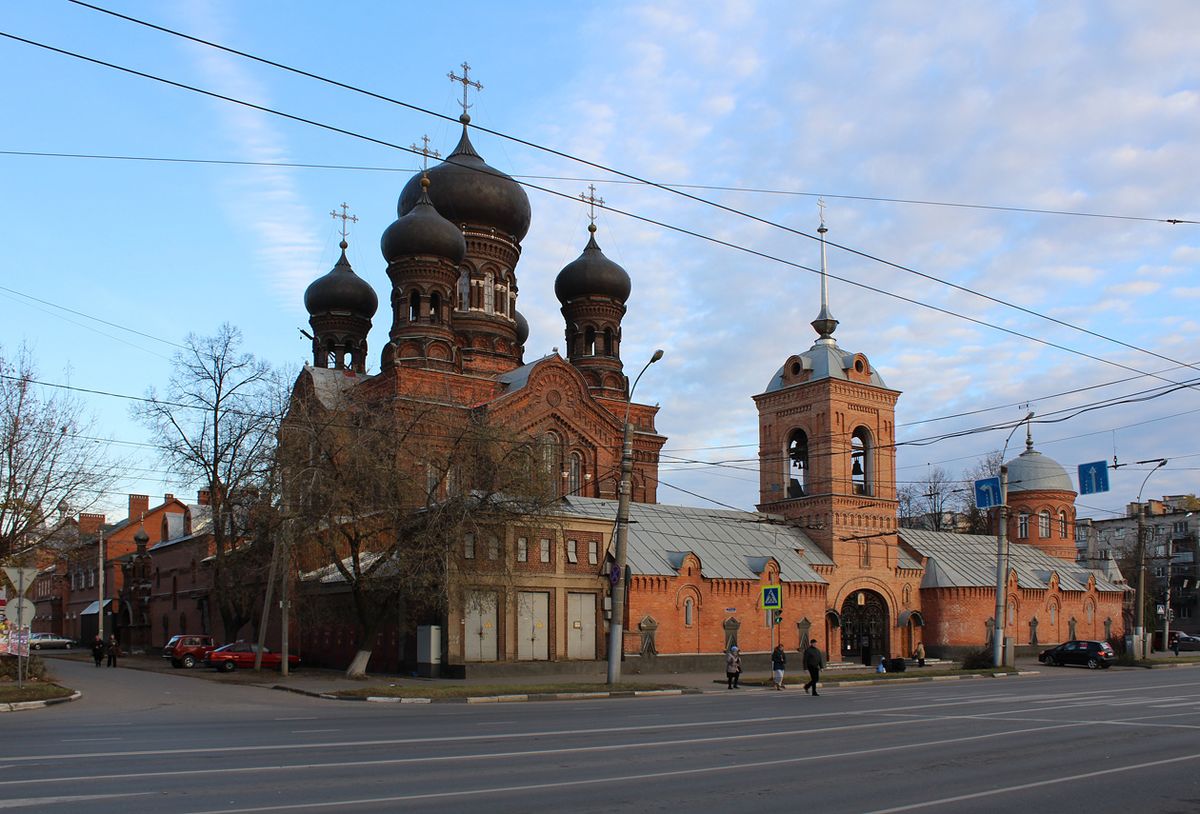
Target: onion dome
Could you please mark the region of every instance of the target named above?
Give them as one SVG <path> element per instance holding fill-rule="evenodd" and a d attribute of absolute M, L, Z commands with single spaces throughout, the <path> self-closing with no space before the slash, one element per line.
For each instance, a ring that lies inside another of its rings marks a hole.
<path fill-rule="evenodd" d="M 570 301 L 584 296 L 601 296 L 613 298 L 624 304 L 630 295 L 631 283 L 629 275 L 621 266 L 605 257 L 595 240 L 596 225 L 591 223 L 588 227 L 590 234 L 588 243 L 581 255 L 562 269 L 555 281 L 555 295 L 564 305 Z"/>
<path fill-rule="evenodd" d="M 523 346 L 529 337 L 529 325 L 525 317 L 518 311 L 514 311 L 514 317 L 516 333 L 516 341 L 518 346 Z"/>
<path fill-rule="evenodd" d="M 1008 490 L 1010 494 L 1019 492 L 1052 490 L 1057 491 L 1074 492 L 1074 486 L 1068 474 L 1058 462 L 1034 449 L 1031 437 L 1027 437 L 1026 450 L 1007 464 L 1008 470 Z"/>
<path fill-rule="evenodd" d="M 384 257 L 389 263 L 401 257 L 421 255 L 431 255 L 446 258 L 457 264 L 461 262 L 466 252 L 466 244 L 460 229 L 439 214 L 427 194 L 431 183 L 427 177 L 421 177 L 420 182 L 420 195 L 416 203 L 408 212 L 388 226 L 382 235 L 381 248 Z"/>
<path fill-rule="evenodd" d="M 311 283 L 304 295 L 305 306 L 311 316 L 332 312 L 346 312 L 369 320 L 377 312 L 378 298 L 372 287 L 352 270 L 345 253 L 348 245 L 344 239 L 339 245 L 342 251 L 339 261 L 330 272 Z"/>
<path fill-rule="evenodd" d="M 456 148 L 444 162 L 428 170 L 428 176 L 432 183 L 429 197 L 439 213 L 453 224 L 492 227 L 519 243 L 528 231 L 531 218 L 531 210 L 528 198 L 523 188 L 509 176 L 487 165 L 471 145 L 466 127 L 471 118 L 464 113 L 460 118 L 464 125 L 463 134 Z M 417 174 L 405 186 L 398 201 L 398 215 L 403 216 L 415 208 L 422 197 L 421 176 Z"/>
<path fill-rule="evenodd" d="M 137 545 L 144 547 L 146 543 L 148 543 L 150 539 L 148 534 L 142 526 L 134 535 L 134 540 Z"/>

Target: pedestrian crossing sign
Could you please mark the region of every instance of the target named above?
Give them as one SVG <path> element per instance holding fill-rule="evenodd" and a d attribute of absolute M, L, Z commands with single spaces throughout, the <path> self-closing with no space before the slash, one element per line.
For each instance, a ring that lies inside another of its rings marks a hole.
<path fill-rule="evenodd" d="M 782 609 L 781 585 L 769 585 L 762 588 L 761 599 L 762 609 Z"/>

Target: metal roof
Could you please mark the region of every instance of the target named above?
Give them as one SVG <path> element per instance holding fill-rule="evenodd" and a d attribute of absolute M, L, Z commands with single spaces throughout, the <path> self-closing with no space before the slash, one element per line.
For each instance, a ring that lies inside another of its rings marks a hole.
<path fill-rule="evenodd" d="M 795 356 L 802 368 L 812 373 L 804 382 L 815 381 L 831 378 L 845 380 L 850 380 L 847 371 L 853 368 L 856 354 L 840 348 L 833 339 L 818 339 L 810 349 Z M 788 362 L 785 362 L 774 375 L 764 392 L 769 393 L 784 389 L 791 386 L 783 381 Z M 870 373 L 870 385 L 886 388 L 886 384 L 872 365 Z"/>
<path fill-rule="evenodd" d="M 832 565 L 832 561 L 799 529 L 777 516 L 760 513 L 657 504 L 631 503 L 627 561 L 633 574 L 675 575 L 687 553 L 696 554 L 705 578 L 758 579 L 769 557 L 780 564 L 781 579 L 790 582 L 827 583 L 826 579 L 813 570 L 812 565 Z M 615 521 L 618 501 L 571 496 L 563 499 L 563 514 Z"/>
<path fill-rule="evenodd" d="M 972 587 L 993 587 L 996 583 L 996 537 L 986 535 L 972 535 L 911 529 L 900 529 L 901 541 L 927 560 L 921 588 Z M 1097 590 L 1103 592 L 1124 592 L 1126 587 L 1114 581 L 1102 571 L 1087 569 L 1079 564 L 1054 557 L 1028 544 L 1010 543 L 1009 548 L 1008 567 L 1016 570 L 1018 583 L 1023 588 L 1046 589 L 1052 572 L 1058 575 L 1060 587 L 1068 591 L 1086 591 L 1089 576 L 1095 576 Z"/>

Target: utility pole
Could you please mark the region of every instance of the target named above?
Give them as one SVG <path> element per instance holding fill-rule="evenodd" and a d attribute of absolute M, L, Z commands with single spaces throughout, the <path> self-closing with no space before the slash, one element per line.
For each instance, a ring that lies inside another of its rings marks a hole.
<path fill-rule="evenodd" d="M 996 590 L 993 631 L 993 665 L 997 667 L 1003 666 L 1005 618 L 1006 562 L 1005 558 L 1007 526 L 1007 506 L 1008 466 L 1002 463 L 1000 470 L 1000 503 L 998 515 Z"/>
<path fill-rule="evenodd" d="M 1137 497 L 1137 533 L 1136 554 L 1138 577 L 1137 575 L 1134 633 L 1135 640 L 1134 648 L 1139 659 L 1144 659 L 1148 655 L 1145 640 L 1144 608 L 1146 595 L 1145 586 L 1146 547 L 1145 542 L 1145 507 L 1142 502 L 1142 494 L 1150 476 L 1168 463 L 1168 459 L 1150 459 L 1134 462 L 1138 464 L 1156 464 L 1145 476 Z"/>
<path fill-rule="evenodd" d="M 98 540 L 98 635 L 101 641 L 105 642 L 105 571 L 104 538 L 103 528 L 100 528 Z"/>

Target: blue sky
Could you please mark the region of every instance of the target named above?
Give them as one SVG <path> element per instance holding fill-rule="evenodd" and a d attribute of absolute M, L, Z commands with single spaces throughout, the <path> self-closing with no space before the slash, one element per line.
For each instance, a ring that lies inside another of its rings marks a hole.
<path fill-rule="evenodd" d="M 1017 420 L 1029 409 L 1056 420 L 1075 408 L 1197 378 L 1198 329 L 1200 226 L 1162 219 L 1200 220 L 1195 194 L 1200 134 L 1200 3 L 1050 3 L 498 3 L 110 2 L 105 7 L 455 117 L 461 92 L 445 75 L 466 60 L 484 88 L 471 111 L 474 123 L 661 183 L 703 185 L 688 192 L 808 235 L 816 234 L 818 193 L 825 197 L 830 240 L 862 254 L 830 248 L 830 272 L 830 292 L 840 346 L 865 353 L 900 397 L 897 419 L 901 443 Z M 129 161 L 0 154 L 0 215 L 6 252 L 0 304 L 5 349 L 29 342 L 46 380 L 133 396 L 166 382 L 171 347 L 29 300 L 24 294 L 172 341 L 231 322 L 243 329 L 248 349 L 277 365 L 298 367 L 308 358 L 303 289 L 337 261 L 338 224 L 328 214 L 344 200 L 359 219 L 349 235 L 351 264 L 381 295 L 369 354 L 375 370 L 390 318 L 379 236 L 395 216 L 396 198 L 419 162 L 408 153 L 290 121 L 0 38 L 0 80 L 7 111 L 0 125 L 0 151 L 335 165 L 346 169 Z M 518 270 L 520 309 L 530 321 L 529 360 L 563 345 L 553 279 L 586 243 L 586 209 L 572 200 L 592 182 L 609 206 L 771 256 L 739 251 L 608 211 L 600 212 L 598 242 L 633 278 L 622 356 L 634 374 L 658 346 L 667 354 L 641 381 L 638 400 L 662 403 L 658 427 L 667 436 L 660 501 L 706 505 L 688 492 L 749 509 L 757 498 L 757 420 L 752 400 L 787 357 L 812 345 L 818 281 L 818 251 L 812 239 L 478 132 L 473 143 L 492 166 L 569 197 L 529 190 L 534 217 Z M 394 144 L 409 145 L 425 134 L 444 155 L 458 139 L 456 123 L 313 82 L 59 0 L 6 6 L 0 31 L 225 94 Z M 1100 409 L 1034 428 L 1036 446 L 1068 468 L 1091 460 L 1171 458 L 1149 482 L 1145 495 L 1196 492 L 1198 396 L 1186 388 L 1155 399 Z M 932 465 L 956 474 L 1004 443 L 1005 429 L 898 448 L 898 481 L 920 481 Z M 189 493 L 144 447 L 122 446 L 137 458 L 112 506 L 123 506 L 126 491 Z M 1079 515 L 1105 517 L 1134 498 L 1148 469 L 1131 465 L 1113 473 L 1111 494 L 1080 498 Z M 149 441 L 120 398 L 86 396 L 107 438 Z M 870 258 L 878 258 L 1020 307 L 1007 307 Z M 981 205 L 986 208 L 870 200 L 874 198 Z M 1054 394 L 1120 380 L 1117 384 L 1066 396 Z M 1056 349 L 979 322 L 1078 351 Z"/>

